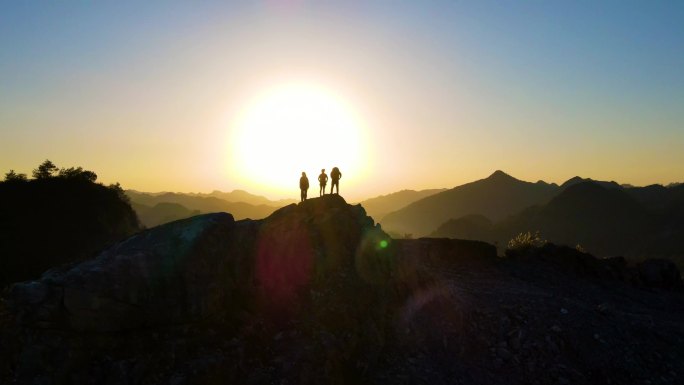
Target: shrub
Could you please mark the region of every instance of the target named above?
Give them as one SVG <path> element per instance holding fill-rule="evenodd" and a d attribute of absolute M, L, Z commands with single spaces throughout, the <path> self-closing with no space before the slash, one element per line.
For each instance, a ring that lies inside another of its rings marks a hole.
<path fill-rule="evenodd" d="M 13 170 L 11 170 L 5 174 L 5 181 L 10 182 L 23 182 L 27 181 L 27 175 L 22 173 L 17 173 Z"/>
<path fill-rule="evenodd" d="M 508 250 L 513 250 L 517 251 L 544 246 L 548 242 L 544 238 L 543 240 L 538 230 L 534 233 L 528 231 L 524 233 L 520 233 L 509 241 L 507 247 Z"/>

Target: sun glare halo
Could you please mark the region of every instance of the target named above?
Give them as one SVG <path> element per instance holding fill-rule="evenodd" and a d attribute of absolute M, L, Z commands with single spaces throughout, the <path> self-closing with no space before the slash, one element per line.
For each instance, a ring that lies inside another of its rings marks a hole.
<path fill-rule="evenodd" d="M 308 85 L 294 84 L 274 88 L 258 97 L 244 109 L 234 124 L 232 142 L 233 164 L 243 181 L 278 194 L 296 194 L 301 171 L 307 172 L 311 184 L 310 196 L 318 188 L 317 175 L 325 167 L 327 174 L 336 165 L 343 173 L 343 188 L 358 179 L 365 160 L 361 123 L 355 112 L 338 96 L 326 89 Z"/>

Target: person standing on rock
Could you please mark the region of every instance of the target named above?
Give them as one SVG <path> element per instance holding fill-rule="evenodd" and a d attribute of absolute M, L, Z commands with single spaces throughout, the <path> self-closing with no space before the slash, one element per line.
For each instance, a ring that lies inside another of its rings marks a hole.
<path fill-rule="evenodd" d="M 333 194 L 333 190 L 336 186 L 336 194 L 339 195 L 339 180 L 341 179 L 342 175 L 338 168 L 339 167 L 334 167 L 331 172 L 330 176 L 332 181 L 330 194 Z"/>
<path fill-rule="evenodd" d="M 307 194 L 309 187 L 309 182 L 308 177 L 307 177 L 305 172 L 302 172 L 302 176 L 300 178 L 299 184 L 301 192 L 301 202 L 305 201 L 307 198 Z"/>
<path fill-rule="evenodd" d="M 325 193 L 325 189 L 327 184 L 328 178 L 327 174 L 325 173 L 325 169 L 322 169 L 318 179 L 320 186 L 319 196 L 323 196 Z"/>

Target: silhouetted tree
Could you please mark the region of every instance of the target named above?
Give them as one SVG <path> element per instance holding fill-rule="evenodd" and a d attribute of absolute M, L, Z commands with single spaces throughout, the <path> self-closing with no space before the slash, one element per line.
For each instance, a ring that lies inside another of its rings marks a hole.
<path fill-rule="evenodd" d="M 27 181 L 27 175 L 23 173 L 17 173 L 13 170 L 11 170 L 5 174 L 5 181 Z"/>
<path fill-rule="evenodd" d="M 130 197 L 125 193 L 125 191 L 121 186 L 119 182 L 112 184 L 109 185 L 108 188 L 116 192 L 120 199 L 130 205 L 131 203 Z"/>
<path fill-rule="evenodd" d="M 107 186 L 93 182 L 96 174 L 79 168 L 62 170 L 60 175 L 53 175 L 51 167 L 43 167 L 41 178 L 22 183 L 0 182 L 0 291 L 10 283 L 28 279 L 34 279 L 49 268 L 93 257 L 106 246 L 129 236 L 140 229 L 138 218 L 119 185 Z M 39 175 L 42 170 L 35 170 Z"/>
<path fill-rule="evenodd" d="M 45 160 L 43 163 L 38 166 L 38 168 L 33 170 L 33 179 L 46 179 L 52 177 L 54 173 L 58 172 L 58 167 L 54 163 L 49 160 Z"/>
<path fill-rule="evenodd" d="M 59 171 L 58 177 L 73 179 L 79 179 L 91 182 L 95 182 L 97 179 L 97 174 L 89 170 L 85 170 L 81 167 L 73 168 L 75 167 L 71 167 L 67 169 L 63 168 Z"/>

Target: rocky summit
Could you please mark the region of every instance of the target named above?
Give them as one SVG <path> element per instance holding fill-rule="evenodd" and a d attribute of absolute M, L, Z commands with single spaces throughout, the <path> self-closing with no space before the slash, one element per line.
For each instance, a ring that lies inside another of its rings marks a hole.
<path fill-rule="evenodd" d="M 15 284 L 0 302 L 0 384 L 317 384 L 321 383 L 532 384 L 684 384 L 684 298 L 680 272 L 667 260 L 651 260 L 633 267 L 620 258 L 604 260 L 571 248 L 549 245 L 519 249 L 499 257 L 493 244 L 449 239 L 390 239 L 360 205 L 352 206 L 335 194 L 283 207 L 264 220 L 237 220 L 225 213 L 200 215 L 143 231 L 100 252 L 94 259 L 46 271 L 39 280 Z"/>

